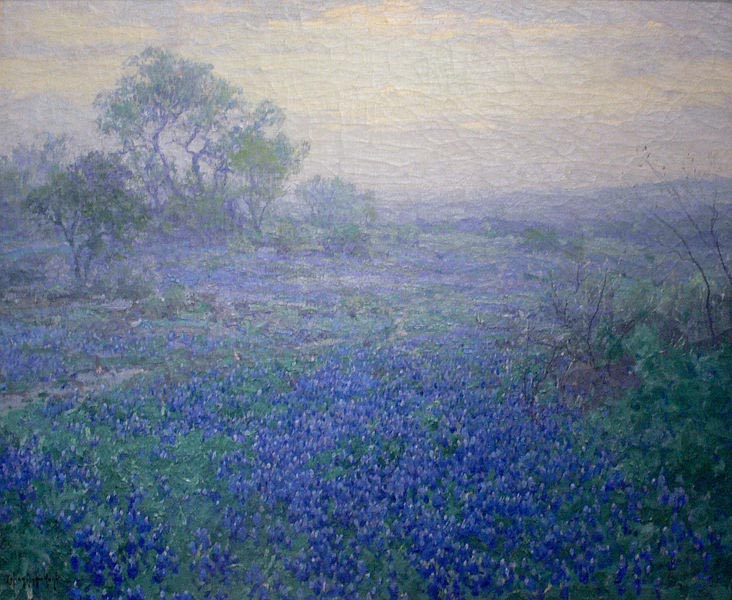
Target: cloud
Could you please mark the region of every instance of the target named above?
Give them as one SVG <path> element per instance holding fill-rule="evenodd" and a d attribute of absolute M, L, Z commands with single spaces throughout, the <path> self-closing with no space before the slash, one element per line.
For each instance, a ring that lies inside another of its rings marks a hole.
<path fill-rule="evenodd" d="M 223 0 L 206 0 L 201 2 L 195 2 L 183 5 L 182 10 L 188 13 L 205 15 L 222 14 L 249 14 L 253 12 L 251 7 L 237 3 L 227 2 Z"/>
<path fill-rule="evenodd" d="M 310 138 L 313 146 L 306 171 L 319 167 L 383 185 L 426 182 L 439 186 L 440 168 L 456 174 L 453 183 L 480 185 L 501 180 L 519 182 L 535 177 L 537 185 L 560 178 L 588 180 L 623 170 L 642 138 L 669 139 L 667 156 L 680 160 L 689 150 L 699 151 L 701 134 L 717 150 L 729 146 L 732 86 L 732 7 L 714 4 L 627 2 L 570 2 L 514 3 L 465 0 L 300 0 L 235 2 L 223 0 L 141 2 L 108 0 L 104 2 L 17 2 L 1 4 L 0 88 L 14 98 L 44 96 L 68 99 L 73 106 L 89 106 L 96 92 L 113 87 L 125 59 L 150 44 L 166 45 L 190 59 L 214 64 L 216 73 L 242 88 L 252 103 L 269 97 L 286 110 L 288 131 L 297 139 Z M 40 112 L 24 114 L 22 104 L 7 106 L 17 120 L 37 118 Z"/>
<path fill-rule="evenodd" d="M 30 1 L 3 5 L 2 45 L 5 56 L 21 46 L 25 53 L 32 53 L 32 48 L 36 47 L 40 54 L 47 54 L 50 48 L 57 53 L 61 53 L 65 50 L 79 48 L 90 50 L 98 46 L 107 46 L 111 44 L 130 44 L 151 43 L 161 38 L 161 32 L 153 25 L 138 19 L 126 19 L 126 22 L 112 22 L 111 15 L 99 10 L 95 10 L 91 4 L 83 5 L 78 3 L 44 2 L 34 2 Z"/>
<path fill-rule="evenodd" d="M 0 90 L 20 98 L 43 93 L 63 95 L 76 102 L 90 104 L 99 91 L 113 86 L 121 70 L 122 59 L 116 55 L 96 56 L 80 55 L 72 60 L 56 55 L 47 57 L 14 57 L 0 59 Z"/>

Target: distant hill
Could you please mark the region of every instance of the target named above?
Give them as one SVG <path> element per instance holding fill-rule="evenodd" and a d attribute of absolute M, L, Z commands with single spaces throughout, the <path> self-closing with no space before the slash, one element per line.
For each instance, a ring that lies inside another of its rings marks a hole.
<path fill-rule="evenodd" d="M 555 224 L 577 221 L 591 221 L 599 218 L 624 220 L 645 214 L 653 208 L 671 212 L 678 208 L 677 194 L 688 207 L 709 204 L 716 200 L 718 205 L 732 207 L 732 178 L 717 177 L 708 179 L 685 179 L 654 183 L 646 183 L 630 186 L 575 190 L 555 190 L 547 192 L 521 191 L 506 193 L 487 192 L 415 195 L 383 200 L 382 211 L 386 216 L 402 222 L 493 218 Z"/>

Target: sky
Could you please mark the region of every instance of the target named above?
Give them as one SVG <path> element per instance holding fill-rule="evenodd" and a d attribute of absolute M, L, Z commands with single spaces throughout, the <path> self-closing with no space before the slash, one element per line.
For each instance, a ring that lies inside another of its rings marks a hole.
<path fill-rule="evenodd" d="M 93 102 L 97 93 L 112 89 L 125 70 L 125 60 L 149 46 L 164 46 L 190 59 L 214 65 L 215 73 L 241 88 L 250 103 L 271 99 L 285 111 L 287 133 L 295 140 L 310 140 L 311 150 L 300 176 L 340 176 L 385 194 L 575 189 L 632 184 L 656 179 L 662 168 L 666 176 L 703 175 L 732 176 L 732 4 L 708 2 L 552 2 L 531 3 L 473 0 L 281 0 L 159 0 L 0 0 L 0 143 L 6 151 L 17 143 L 32 143 L 46 132 L 70 134 L 80 150 L 106 143 L 96 128 Z M 646 146 L 657 172 L 643 163 Z"/>

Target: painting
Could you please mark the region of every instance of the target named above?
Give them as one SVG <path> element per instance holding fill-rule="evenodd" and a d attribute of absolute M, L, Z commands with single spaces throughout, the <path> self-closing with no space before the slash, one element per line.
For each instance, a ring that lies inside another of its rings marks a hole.
<path fill-rule="evenodd" d="M 723 2 L 392 0 L 0 0 L 0 598 L 77 600 L 406 599 L 731 598 L 732 476 L 732 4 Z"/>

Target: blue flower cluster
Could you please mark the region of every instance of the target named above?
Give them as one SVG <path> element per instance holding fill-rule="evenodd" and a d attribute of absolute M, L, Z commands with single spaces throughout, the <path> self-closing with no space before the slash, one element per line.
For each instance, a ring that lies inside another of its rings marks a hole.
<path fill-rule="evenodd" d="M 64 359 L 64 332 L 37 325 L 27 325 L 19 323 L 0 322 L 0 380 L 3 386 L 7 386 L 7 382 L 12 383 L 30 380 L 45 382 L 60 377 L 66 373 L 66 367 Z"/>
<path fill-rule="evenodd" d="M 118 362 L 144 365 L 147 360 L 157 360 L 173 351 L 183 351 L 189 359 L 209 356 L 225 347 L 229 340 L 184 332 L 155 329 L 147 322 L 137 328 L 121 333 L 98 332 L 99 323 L 94 321 L 66 327 L 58 324 L 41 325 L 18 322 L 0 321 L 0 392 L 12 387 L 40 383 L 47 384 L 74 377 L 79 371 L 89 371 L 95 368 L 94 357 L 103 357 L 106 364 L 111 367 Z"/>
<path fill-rule="evenodd" d="M 3 443 L 0 459 L 0 515 L 8 524 L 19 510 L 37 511 L 40 529 L 59 521 L 70 531 L 69 569 L 72 574 L 71 598 L 83 600 L 221 598 L 239 597 L 243 588 L 250 598 L 501 598 L 516 593 L 532 598 L 567 598 L 578 593 L 598 597 L 657 597 L 680 582 L 704 589 L 721 540 L 711 528 L 696 526 L 686 493 L 660 476 L 638 483 L 627 478 L 613 453 L 600 443 L 588 444 L 584 421 L 559 407 L 527 408 L 510 393 L 499 395 L 505 359 L 482 340 L 446 339 L 443 347 L 412 344 L 400 348 L 336 351 L 317 369 L 299 378 L 284 393 L 266 384 L 278 374 L 265 368 L 194 376 L 185 384 L 152 384 L 146 392 L 124 390 L 111 396 L 49 405 L 33 416 L 33 427 L 72 436 L 79 445 L 64 449 L 36 436 L 24 444 Z M 59 492 L 70 486 L 78 491 L 75 507 L 61 505 Z M 263 383 L 256 393 L 243 392 L 254 381 Z"/>
<path fill-rule="evenodd" d="M 194 533 L 194 538 L 189 545 L 189 550 L 191 558 L 190 569 L 195 575 L 199 586 L 203 587 L 212 582 L 222 581 L 226 585 L 228 585 L 233 564 L 238 558 L 230 552 L 228 545 L 224 546 L 218 542 L 212 544 L 210 535 L 205 528 L 199 528 Z"/>
<path fill-rule="evenodd" d="M 152 580 L 159 583 L 165 580 L 170 571 L 176 572 L 178 568 L 177 555 L 165 544 L 164 528 L 161 524 L 153 527 L 149 516 L 140 511 L 141 493 L 130 495 L 124 508 L 115 494 L 106 497 L 106 504 L 111 510 L 110 522 L 101 519 L 93 525 L 88 525 L 75 531 L 73 537 L 74 550 L 69 564 L 76 575 L 82 570 L 91 577 L 90 589 L 97 588 L 111 590 L 101 597 L 119 598 L 124 585 L 137 579 L 141 565 L 152 567 Z M 82 591 L 75 581 L 72 597 L 82 599 Z"/>

